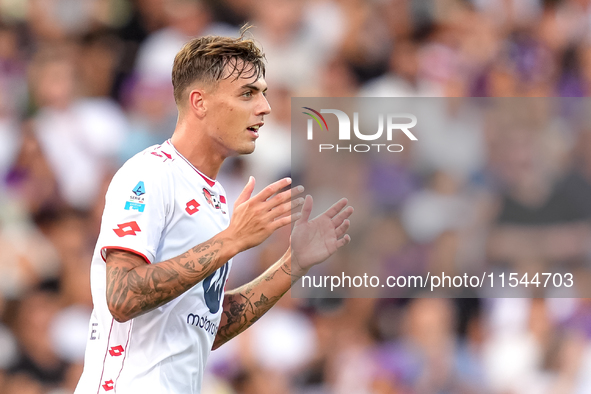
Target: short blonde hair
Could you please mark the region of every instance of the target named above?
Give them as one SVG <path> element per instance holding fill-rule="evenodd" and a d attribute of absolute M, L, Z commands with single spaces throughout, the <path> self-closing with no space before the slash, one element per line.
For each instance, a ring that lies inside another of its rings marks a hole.
<path fill-rule="evenodd" d="M 237 38 L 214 36 L 207 36 L 193 39 L 186 44 L 177 54 L 174 61 L 172 73 L 172 80 L 174 97 L 177 105 L 181 103 L 184 94 L 188 86 L 197 80 L 206 84 L 216 83 L 221 80 L 233 76 L 237 79 L 243 76 L 247 78 L 257 77 L 257 79 L 265 75 L 264 54 L 252 39 L 243 38 L 247 28 L 242 30 L 241 36 Z"/>

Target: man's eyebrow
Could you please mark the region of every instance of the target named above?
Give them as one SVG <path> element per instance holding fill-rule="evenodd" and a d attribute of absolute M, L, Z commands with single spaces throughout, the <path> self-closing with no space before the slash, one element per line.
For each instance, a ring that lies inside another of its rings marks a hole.
<path fill-rule="evenodd" d="M 246 84 L 241 87 L 242 88 L 249 88 L 256 91 L 260 91 L 261 89 L 253 84 Z M 269 88 L 265 87 L 264 91 L 268 91 L 266 90 Z"/>

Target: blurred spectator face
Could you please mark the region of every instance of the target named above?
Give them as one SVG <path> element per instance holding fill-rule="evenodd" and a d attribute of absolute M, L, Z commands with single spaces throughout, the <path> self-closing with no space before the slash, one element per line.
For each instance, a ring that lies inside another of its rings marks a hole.
<path fill-rule="evenodd" d="M 24 74 L 25 64 L 19 52 L 17 34 L 13 28 L 4 26 L 0 23 L 0 118 L 7 115 L 12 116 L 17 114 L 24 100 L 25 91 Z"/>
<path fill-rule="evenodd" d="M 63 385 L 65 389 L 69 390 L 70 392 L 74 391 L 82 374 L 83 370 L 83 365 L 79 364 L 71 364 L 67 371 L 65 380 Z"/>
<path fill-rule="evenodd" d="M 470 96 L 469 85 L 468 87 L 467 81 L 459 77 L 451 78 L 445 83 L 444 90 L 444 95 L 451 98 L 468 97 Z"/>
<path fill-rule="evenodd" d="M 357 80 L 348 64 L 341 58 L 335 58 L 327 64 L 325 68 L 322 71 L 322 77 L 320 80 L 322 87 L 321 95 L 328 97 L 341 97 L 354 96 L 358 87 Z"/>
<path fill-rule="evenodd" d="M 135 0 L 136 6 L 139 12 L 142 16 L 142 20 L 144 20 L 148 26 L 154 28 L 160 25 L 165 15 L 164 9 L 165 7 L 165 3 L 169 0 Z"/>
<path fill-rule="evenodd" d="M 16 57 L 18 53 L 17 43 L 17 39 L 16 35 L 12 29 L 0 27 L 0 61 L 8 59 L 12 59 Z"/>
<path fill-rule="evenodd" d="M 433 350 L 439 349 L 445 345 L 447 341 L 452 337 L 454 312 L 449 299 L 443 299 L 428 298 L 424 299 L 416 299 L 410 304 L 406 321 L 406 331 L 408 336 L 416 343 L 429 353 Z"/>
<path fill-rule="evenodd" d="M 512 135 L 512 143 L 507 145 L 505 161 L 505 170 L 506 178 L 512 183 L 518 183 L 533 171 L 535 164 L 535 157 L 534 140 L 532 133 L 525 130 L 516 130 Z"/>
<path fill-rule="evenodd" d="M 210 15 L 205 5 L 199 0 L 168 0 L 165 6 L 165 10 L 169 21 L 170 26 L 171 26 L 188 36 L 194 36 L 199 34 L 210 22 Z"/>
<path fill-rule="evenodd" d="M 391 59 L 391 69 L 398 75 L 406 79 L 413 79 L 416 77 L 418 70 L 418 58 L 416 45 L 409 41 L 405 41 L 396 44 Z"/>
<path fill-rule="evenodd" d="M 114 37 L 105 36 L 99 38 L 88 44 L 81 47 L 78 63 L 80 67 L 81 81 L 84 88 L 84 94 L 91 97 L 110 96 L 113 81 L 115 68 L 117 64 L 119 48 L 120 42 Z"/>
<path fill-rule="evenodd" d="M 70 256 L 78 256 L 83 255 L 87 234 L 86 230 L 88 226 L 84 219 L 66 211 L 62 216 L 52 222 L 47 230 L 47 235 L 63 258 L 66 259 Z"/>
<path fill-rule="evenodd" d="M 512 197 L 524 204 L 534 206 L 543 202 L 548 196 L 552 188 L 553 172 L 557 167 L 556 158 L 549 154 L 548 149 L 545 148 L 542 134 L 532 130 L 527 126 L 517 127 L 506 134 L 504 140 L 506 144 L 500 164 L 502 178 Z"/>
<path fill-rule="evenodd" d="M 49 338 L 49 327 L 53 317 L 59 307 L 55 296 L 45 292 L 38 292 L 32 294 L 22 301 L 17 315 L 15 331 L 21 343 L 26 351 L 35 359 L 40 359 L 44 361 L 50 360 L 54 357 Z"/>
<path fill-rule="evenodd" d="M 517 95 L 516 90 L 517 81 L 514 74 L 506 67 L 499 64 L 494 67 L 490 72 L 488 76 L 488 80 L 489 90 L 488 95 L 492 97 L 513 97 Z"/>
<path fill-rule="evenodd" d="M 302 13 L 304 2 L 291 0 L 260 0 L 256 2 L 254 18 L 260 26 L 267 30 L 267 36 L 277 41 L 288 38 L 297 28 L 301 20 Z"/>
<path fill-rule="evenodd" d="M 28 6 L 28 16 L 32 30 L 39 38 L 51 40 L 58 40 L 86 32 L 93 24 L 96 12 L 100 10 L 96 7 L 100 0 L 31 0 L 27 2 Z"/>
<path fill-rule="evenodd" d="M 62 110 L 68 108 L 74 97 L 75 75 L 74 66 L 70 60 L 66 58 L 58 58 L 54 58 L 40 61 L 34 69 L 31 82 L 35 100 L 40 107 L 50 107 Z"/>
<path fill-rule="evenodd" d="M 225 4 L 225 6 L 229 8 L 242 15 L 245 15 L 251 12 L 253 8 L 257 1 L 258 0 L 221 0 L 220 2 Z"/>
<path fill-rule="evenodd" d="M 239 380 L 234 383 L 237 394 L 274 394 L 278 393 L 289 394 L 290 392 L 287 379 L 283 375 L 269 371 L 258 369 L 253 369 L 241 375 Z"/>
<path fill-rule="evenodd" d="M 143 79 L 134 86 L 131 95 L 131 112 L 138 115 L 143 119 L 147 119 L 154 124 L 158 124 L 168 117 L 172 111 L 176 111 L 175 102 L 171 100 L 172 94 L 172 87 L 170 86 L 158 83 L 151 83 L 148 79 Z"/>
<path fill-rule="evenodd" d="M 408 244 L 408 237 L 398 218 L 391 216 L 384 216 L 375 223 L 372 224 L 372 230 L 366 239 L 368 252 L 371 252 L 384 255 L 393 254 L 401 252 L 402 248 Z"/>
<path fill-rule="evenodd" d="M 91 255 L 87 249 L 89 243 L 89 231 L 90 225 L 88 219 L 65 211 L 60 218 L 55 220 L 46 229 L 46 234 L 56 249 L 61 258 L 63 264 L 62 271 L 62 291 L 63 299 L 71 302 L 92 305 L 90 287 L 88 279 L 90 271 L 90 266 L 85 264 L 80 264 L 81 261 L 90 261 Z"/>
<path fill-rule="evenodd" d="M 7 378 L 5 386 L 3 384 L 4 389 L 3 393 L 10 394 L 45 394 L 42 386 L 39 382 L 24 374 L 17 374 Z"/>
<path fill-rule="evenodd" d="M 530 319 L 530 330 L 541 344 L 546 345 L 551 340 L 552 328 L 552 324 L 547 306 L 543 299 L 536 299 L 532 301 Z"/>
<path fill-rule="evenodd" d="M 585 87 L 587 91 L 591 86 L 591 45 L 584 45 L 579 50 L 579 57 L 581 64 L 580 69 L 586 85 Z"/>
<path fill-rule="evenodd" d="M 291 103 L 292 91 L 288 87 L 284 86 L 278 86 L 274 85 L 269 91 L 267 95 L 267 99 L 273 106 L 273 111 L 271 117 L 274 120 L 279 123 L 283 123 L 289 125 L 291 121 Z"/>
<path fill-rule="evenodd" d="M 578 156 L 579 156 L 580 164 L 579 170 L 588 177 L 591 176 L 591 130 L 587 129 L 583 129 L 579 137 L 579 142 L 576 148 Z"/>

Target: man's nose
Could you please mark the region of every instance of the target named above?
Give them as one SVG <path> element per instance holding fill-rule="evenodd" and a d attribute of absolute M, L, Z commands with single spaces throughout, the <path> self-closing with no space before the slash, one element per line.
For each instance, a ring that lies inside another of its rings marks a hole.
<path fill-rule="evenodd" d="M 271 108 L 266 97 L 263 95 L 261 95 L 261 99 L 258 106 L 257 107 L 257 111 L 256 115 L 269 115 L 271 112 Z"/>

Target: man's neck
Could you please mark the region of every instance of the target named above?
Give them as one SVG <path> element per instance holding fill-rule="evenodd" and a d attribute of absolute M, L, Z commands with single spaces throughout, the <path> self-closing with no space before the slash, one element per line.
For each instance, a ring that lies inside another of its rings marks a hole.
<path fill-rule="evenodd" d="M 183 156 L 196 168 L 203 174 L 212 179 L 216 179 L 218 173 L 222 164 L 226 157 L 219 153 L 214 144 L 204 133 L 200 133 L 196 130 L 192 130 L 185 124 L 177 124 L 171 140 L 171 142 L 177 151 Z"/>

